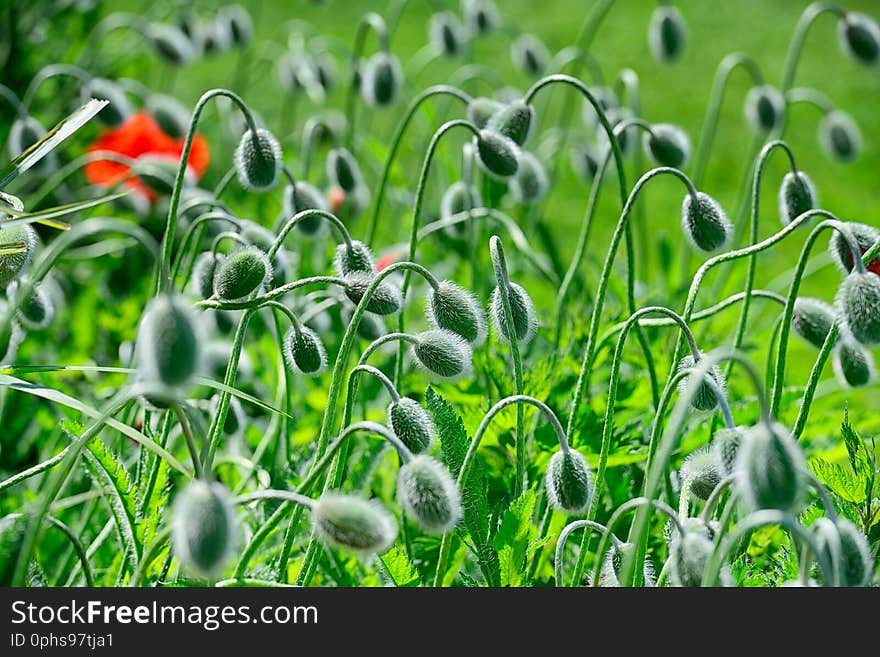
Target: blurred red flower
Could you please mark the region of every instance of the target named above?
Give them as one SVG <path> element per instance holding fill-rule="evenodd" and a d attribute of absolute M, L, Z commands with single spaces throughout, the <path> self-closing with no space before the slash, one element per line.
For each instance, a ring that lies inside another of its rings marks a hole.
<path fill-rule="evenodd" d="M 87 152 L 102 151 L 111 151 L 135 159 L 147 157 L 154 161 L 165 159 L 176 166 L 179 161 L 183 148 L 184 139 L 175 139 L 164 133 L 153 118 L 145 112 L 139 112 L 132 115 L 118 128 L 105 131 L 88 147 Z M 130 167 L 124 164 L 106 160 L 97 160 L 86 165 L 85 174 L 88 181 L 93 184 L 108 187 L 112 186 L 125 178 L 130 173 Z M 197 134 L 193 140 L 188 161 L 188 175 L 197 182 L 209 164 L 209 151 L 205 139 Z M 156 200 L 156 193 L 137 178 L 131 178 L 124 183 L 151 201 Z"/>

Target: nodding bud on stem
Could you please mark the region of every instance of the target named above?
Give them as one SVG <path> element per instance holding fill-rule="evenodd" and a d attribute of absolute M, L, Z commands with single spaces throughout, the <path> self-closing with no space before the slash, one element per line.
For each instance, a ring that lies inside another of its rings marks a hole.
<path fill-rule="evenodd" d="M 451 11 L 443 11 L 435 14 L 431 17 L 429 24 L 429 39 L 436 54 L 451 57 L 459 56 L 464 52 L 467 41 L 467 36 L 464 27 L 457 17 Z"/>
<path fill-rule="evenodd" d="M 351 153 L 345 148 L 340 147 L 329 150 L 326 162 L 326 171 L 329 179 L 346 193 L 352 193 L 362 185 L 363 180 L 359 166 Z"/>
<path fill-rule="evenodd" d="M 861 152 L 861 136 L 858 126 L 850 116 L 841 110 L 833 110 L 825 115 L 819 125 L 819 140 L 822 147 L 830 158 L 845 163 L 855 160 Z"/>
<path fill-rule="evenodd" d="M 20 242 L 24 244 L 24 250 L 16 253 L 7 253 L 0 255 L 0 287 L 5 287 L 18 276 L 31 263 L 37 244 L 37 235 L 32 226 L 28 224 L 15 226 L 8 228 L 3 228 L 0 222 L 0 244 L 15 243 Z"/>
<path fill-rule="evenodd" d="M 850 520 L 838 517 L 834 520 L 822 517 L 817 519 L 810 528 L 817 544 L 817 548 L 831 563 L 835 563 L 835 556 L 839 552 L 830 546 L 832 542 L 837 542 L 840 556 L 840 582 L 825 582 L 826 586 L 837 585 L 847 587 L 871 586 L 874 573 L 874 562 L 870 546 L 864 534 Z"/>
<path fill-rule="evenodd" d="M 490 0 L 466 0 L 462 4 L 462 12 L 465 24 L 471 35 L 485 35 L 494 31 L 497 27 L 499 23 L 499 16 L 496 8 Z"/>
<path fill-rule="evenodd" d="M 680 474 L 683 485 L 687 485 L 689 493 L 698 500 L 707 500 L 721 480 L 722 476 L 722 466 L 715 452 L 707 448 L 702 448 L 691 453 L 683 463 Z"/>
<path fill-rule="evenodd" d="M 651 126 L 651 131 L 644 134 L 642 143 L 645 151 L 657 165 L 681 169 L 685 167 L 690 159 L 691 145 L 689 137 L 680 127 L 670 124 L 656 124 Z"/>
<path fill-rule="evenodd" d="M 328 491 L 313 506 L 311 515 L 313 528 L 321 539 L 332 546 L 366 554 L 381 554 L 391 547 L 397 537 L 397 526 L 393 518 L 381 504 L 375 501 Z"/>
<path fill-rule="evenodd" d="M 193 293 L 198 299 L 208 299 L 213 293 L 213 283 L 217 268 L 225 256 L 208 251 L 202 253 L 197 257 L 193 266 L 192 275 L 190 286 Z"/>
<path fill-rule="evenodd" d="M 792 319 L 792 327 L 796 334 L 816 348 L 821 348 L 835 322 L 835 313 L 833 307 L 821 300 L 813 298 L 797 298 L 794 304 Z"/>
<path fill-rule="evenodd" d="M 586 143 L 572 145 L 570 152 L 570 161 L 573 172 L 581 179 L 586 182 L 592 182 L 597 174 L 599 167 L 599 157 L 594 146 Z"/>
<path fill-rule="evenodd" d="M 298 371 L 305 375 L 316 376 L 326 369 L 327 363 L 327 355 L 322 341 L 315 331 L 302 325 L 298 331 L 293 328 L 289 329 L 285 335 L 282 350 L 283 359 L 288 369 L 292 371 Z"/>
<path fill-rule="evenodd" d="M 482 310 L 475 296 L 452 281 L 442 281 L 436 289 L 431 288 L 429 292 L 426 313 L 429 321 L 440 329 L 445 329 L 459 335 L 473 345 L 477 346 L 482 343 L 486 335 L 486 321 Z"/>
<path fill-rule="evenodd" d="M 417 363 L 437 377 L 444 379 L 455 379 L 463 376 L 470 372 L 472 365 L 472 352 L 468 343 L 459 335 L 443 329 L 436 329 L 423 332 L 415 336 L 416 340 L 412 347 L 412 354 Z"/>
<path fill-rule="evenodd" d="M 621 586 L 620 581 L 621 571 L 623 564 L 625 558 L 634 553 L 634 544 L 627 542 L 612 546 L 607 552 L 602 566 L 600 584 L 601 587 L 617 587 Z M 654 587 L 656 582 L 654 567 L 650 559 L 646 556 L 643 569 L 643 587 Z"/>
<path fill-rule="evenodd" d="M 510 282 L 508 289 L 508 293 L 514 333 L 519 344 L 527 344 L 535 337 L 537 326 L 537 318 L 534 304 L 529 294 L 523 287 L 516 283 Z M 496 338 L 501 342 L 509 342 L 510 334 L 504 309 L 500 290 L 497 286 L 490 297 L 489 314 Z"/>
<path fill-rule="evenodd" d="M 98 113 L 97 118 L 107 125 L 114 127 L 123 123 L 134 110 L 124 90 L 116 83 L 108 79 L 95 77 L 88 81 L 83 88 L 84 98 L 95 98 L 99 100 L 106 100 L 110 102 Z"/>
<path fill-rule="evenodd" d="M 390 404 L 387 410 L 387 417 L 388 423 L 394 433 L 412 453 L 418 454 L 426 451 L 430 446 L 436 435 L 436 428 L 430 415 L 416 400 L 408 397 L 402 397 Z"/>
<path fill-rule="evenodd" d="M 347 243 L 342 243 L 336 246 L 334 261 L 334 268 L 338 276 L 345 276 L 356 273 L 364 273 L 371 274 L 375 272 L 375 264 L 369 247 L 359 240 L 352 240 L 350 248 Z"/>
<path fill-rule="evenodd" d="M 503 108 L 503 104 L 493 99 L 486 97 L 476 97 L 469 102 L 466 113 L 468 121 L 481 130 L 487 126 L 489 121 L 494 114 Z"/>
<path fill-rule="evenodd" d="M 173 25 L 157 23 L 152 23 L 147 26 L 146 36 L 155 53 L 166 62 L 176 66 L 182 66 L 187 64 L 195 58 L 196 52 L 190 37 L 179 28 Z"/>
<path fill-rule="evenodd" d="M 689 193 L 685 197 L 682 206 L 682 226 L 686 237 L 691 244 L 699 250 L 707 253 L 716 251 L 725 247 L 728 243 L 732 234 L 732 225 L 727 215 L 719 203 L 712 197 L 702 192 L 698 192 L 696 199 Z"/>
<path fill-rule="evenodd" d="M 221 10 L 220 17 L 226 21 L 232 45 L 238 47 L 242 47 L 248 44 L 252 40 L 254 26 L 251 16 L 241 5 L 235 4 L 228 5 Z"/>
<path fill-rule="evenodd" d="M 373 292 L 366 306 L 367 311 L 380 315 L 388 315 L 397 313 L 401 310 L 403 302 L 400 290 L 395 286 L 386 282 L 381 282 Z M 354 304 L 359 304 L 361 300 L 373 281 L 373 275 L 361 272 L 354 272 L 345 276 L 345 294 Z"/>
<path fill-rule="evenodd" d="M 158 125 L 166 134 L 175 139 L 182 139 L 187 132 L 190 118 L 188 110 L 175 98 L 162 94 L 153 94 L 146 100 L 146 106 Z"/>
<path fill-rule="evenodd" d="M 812 180 L 803 172 L 786 172 L 779 190 L 778 200 L 780 219 L 783 226 L 787 225 L 800 215 L 818 206 L 817 193 Z"/>
<path fill-rule="evenodd" d="M 710 411 L 716 408 L 718 402 L 715 389 L 708 383 L 701 381 L 696 394 L 691 401 L 691 405 L 694 409 L 702 411 Z M 713 366 L 706 376 L 711 376 L 723 396 L 727 383 L 719 367 Z M 678 372 L 692 370 L 699 365 L 699 357 L 696 361 L 693 355 L 688 354 L 678 364 Z M 685 377 L 678 384 L 680 394 L 684 394 L 689 384 L 689 378 Z"/>
<path fill-rule="evenodd" d="M 187 299 L 179 295 L 161 294 L 148 303 L 141 319 L 137 334 L 136 349 L 138 371 L 143 381 L 158 383 L 171 388 L 186 388 L 201 369 L 202 359 L 202 336 L 199 323 Z"/>
<path fill-rule="evenodd" d="M 535 114 L 533 106 L 521 100 L 516 100 L 503 107 L 493 114 L 486 127 L 510 139 L 519 146 L 524 145 L 530 135 Z"/>
<path fill-rule="evenodd" d="M 714 549 L 714 545 L 708 531 L 693 524 L 687 523 L 683 534 L 676 532 L 670 542 L 670 571 L 669 575 L 671 583 L 678 587 L 700 587 L 709 559 Z"/>
<path fill-rule="evenodd" d="M 576 514 L 585 511 L 589 506 L 592 500 L 594 489 L 591 470 L 584 457 L 575 450 L 560 450 L 551 457 L 545 476 L 545 485 L 549 502 L 552 506 L 568 513 Z"/>
<path fill-rule="evenodd" d="M 855 265 L 852 252 L 847 241 L 840 231 L 832 230 L 829 245 L 829 250 L 833 260 L 840 271 L 845 274 L 851 272 Z M 860 223 L 848 222 L 845 225 L 857 242 L 860 254 L 867 252 L 880 238 L 880 231 L 872 226 Z M 880 257 L 867 265 L 867 270 L 876 272 L 880 277 Z"/>
<path fill-rule="evenodd" d="M 273 135 L 267 129 L 257 129 L 255 139 L 250 130 L 246 131 L 242 137 L 234 153 L 234 161 L 237 177 L 240 183 L 245 189 L 264 190 L 273 187 L 279 175 L 282 165 L 281 160 L 282 154 L 280 145 Z"/>
<path fill-rule="evenodd" d="M 246 247 L 224 258 L 216 265 L 213 283 L 213 291 L 215 296 L 224 301 L 237 301 L 245 298 L 258 289 L 271 277 L 271 266 L 266 255 L 260 249 L 253 247 Z"/>
<path fill-rule="evenodd" d="M 176 498 L 173 506 L 171 525 L 171 543 L 173 551 L 185 571 L 201 579 L 211 580 L 223 573 L 232 555 L 237 541 L 238 526 L 231 497 L 227 489 L 220 483 L 211 483 L 201 480 L 193 480 Z"/>
<path fill-rule="evenodd" d="M 530 152 L 521 151 L 517 171 L 510 180 L 510 190 L 516 200 L 526 205 L 532 205 L 540 201 L 545 197 L 549 187 L 549 180 L 543 164 Z"/>
<path fill-rule="evenodd" d="M 475 139 L 477 152 L 477 160 L 481 167 L 492 177 L 502 180 L 506 179 L 516 173 L 519 163 L 519 150 L 514 141 L 487 128 L 481 130 Z"/>
<path fill-rule="evenodd" d="M 712 439 L 711 448 L 715 454 L 718 463 L 722 469 L 723 475 L 729 475 L 733 473 L 736 467 L 737 459 L 739 448 L 746 431 L 743 427 L 726 428 L 726 427 L 715 432 Z"/>
<path fill-rule="evenodd" d="M 785 98 L 777 88 L 767 84 L 753 86 L 746 95 L 744 103 L 744 112 L 747 122 L 757 134 L 766 135 L 774 131 L 780 126 L 786 106 Z"/>
<path fill-rule="evenodd" d="M 872 354 L 865 347 L 847 336 L 840 340 L 833 353 L 832 358 L 833 368 L 838 380 L 842 385 L 855 388 L 866 386 L 874 380 L 875 366 Z"/>
<path fill-rule="evenodd" d="M 26 329 L 34 331 L 44 329 L 48 327 L 54 317 L 55 311 L 54 304 L 48 291 L 41 285 L 37 285 L 31 292 L 28 297 L 21 302 L 18 309 L 17 316 L 20 322 Z"/>
<path fill-rule="evenodd" d="M 847 12 L 843 19 L 838 23 L 838 34 L 842 49 L 853 58 L 863 64 L 871 66 L 876 65 L 880 59 L 880 28 L 870 16 L 857 12 Z"/>
<path fill-rule="evenodd" d="M 519 70 L 531 76 L 539 76 L 543 74 L 548 64 L 550 56 L 545 45 L 534 34 L 523 34 L 513 41 L 511 47 L 511 55 L 514 66 Z"/>
<path fill-rule="evenodd" d="M 448 219 L 453 216 L 466 211 L 475 209 L 483 206 L 483 202 L 478 189 L 474 185 L 470 185 L 463 181 L 456 181 L 444 192 L 441 202 L 440 214 L 442 219 Z M 464 237 L 468 225 L 463 220 L 445 227 L 445 231 L 452 236 L 458 238 Z"/>
<path fill-rule="evenodd" d="M 779 424 L 761 421 L 744 435 L 737 460 L 738 486 L 741 496 L 754 509 L 775 509 L 796 514 L 800 512 L 804 498 L 806 463 L 802 452 L 786 428 Z"/>
<path fill-rule="evenodd" d="M 880 276 L 868 271 L 864 273 L 853 271 L 845 278 L 838 291 L 836 298 L 836 303 L 840 313 L 843 326 L 859 342 L 865 345 L 875 345 L 880 343 Z"/>
<path fill-rule="evenodd" d="M 687 43 L 687 30 L 685 22 L 679 10 L 675 7 L 667 5 L 660 5 L 654 11 L 651 17 L 648 33 L 648 40 L 650 49 L 654 57 L 661 62 L 670 63 L 679 59 L 685 51 Z"/>
<path fill-rule="evenodd" d="M 442 534 L 453 529 L 462 516 L 462 510 L 458 486 L 446 467 L 430 456 L 420 455 L 412 458 L 400 468 L 397 481 L 397 499 L 404 513 L 423 531 L 433 534 Z"/>
<path fill-rule="evenodd" d="M 360 85 L 361 93 L 368 106 L 375 107 L 385 107 L 393 103 L 397 98 L 402 85 L 403 74 L 398 58 L 385 51 L 378 51 L 364 64 Z"/>
<path fill-rule="evenodd" d="M 283 215 L 286 219 L 304 211 L 313 209 L 327 211 L 328 207 L 323 194 L 314 186 L 306 182 L 299 181 L 294 185 L 286 185 L 283 195 Z M 314 236 L 320 233 L 326 224 L 325 220 L 320 216 L 310 216 L 300 219 L 296 224 L 296 230 L 305 235 Z"/>

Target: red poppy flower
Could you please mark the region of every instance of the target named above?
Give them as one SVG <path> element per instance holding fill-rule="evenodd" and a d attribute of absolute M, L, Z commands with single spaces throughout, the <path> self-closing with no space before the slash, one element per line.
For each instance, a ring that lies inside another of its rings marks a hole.
<path fill-rule="evenodd" d="M 870 271 L 880 277 L 880 258 L 874 258 L 866 267 L 867 271 Z M 852 255 L 847 249 L 847 255 L 849 262 L 850 269 L 854 266 Z M 863 256 L 866 253 L 868 249 L 864 248 L 860 248 L 860 251 Z"/>
<path fill-rule="evenodd" d="M 387 267 L 398 260 L 403 255 L 400 251 L 392 250 L 382 256 L 376 263 L 376 271 L 380 272 Z"/>
<path fill-rule="evenodd" d="M 145 112 L 139 112 L 132 115 L 118 128 L 105 131 L 88 147 L 88 152 L 99 151 L 112 151 L 134 159 L 147 158 L 154 160 L 166 159 L 176 164 L 179 160 L 183 149 L 184 138 L 175 139 L 164 133 L 153 118 Z M 90 183 L 107 187 L 114 185 L 129 175 L 130 167 L 124 164 L 106 160 L 97 160 L 85 165 L 85 176 Z M 208 166 L 209 154 L 207 143 L 202 136 L 196 135 L 193 140 L 188 161 L 188 172 L 196 182 Z M 132 178 L 125 181 L 126 185 L 152 201 L 156 200 L 156 194 L 137 178 Z"/>

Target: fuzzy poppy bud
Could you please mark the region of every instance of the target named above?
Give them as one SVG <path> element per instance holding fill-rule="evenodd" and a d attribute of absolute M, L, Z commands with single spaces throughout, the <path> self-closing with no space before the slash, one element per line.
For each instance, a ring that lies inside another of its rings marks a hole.
<path fill-rule="evenodd" d="M 721 480 L 722 475 L 721 464 L 713 451 L 706 448 L 692 452 L 685 460 L 682 466 L 680 474 L 682 481 L 686 483 L 689 493 L 698 500 L 707 500 Z"/>
<path fill-rule="evenodd" d="M 403 302 L 400 290 L 395 285 L 382 281 L 374 291 L 366 304 L 366 310 L 379 315 L 388 315 L 397 313 L 401 310 Z M 354 303 L 358 305 L 373 281 L 373 275 L 361 272 L 353 272 L 345 276 L 345 294 Z"/>
<path fill-rule="evenodd" d="M 178 27 L 169 24 L 151 23 L 146 29 L 146 38 L 157 55 L 168 63 L 178 66 L 186 65 L 196 57 L 196 51 L 190 38 Z"/>
<path fill-rule="evenodd" d="M 724 475 L 729 475 L 733 473 L 736 467 L 738 451 L 746 430 L 741 427 L 725 428 L 717 430 L 713 437 L 711 447 L 720 466 Z"/>
<path fill-rule="evenodd" d="M 336 248 L 334 260 L 334 267 L 337 275 L 345 277 L 350 274 L 359 273 L 364 273 L 371 274 L 375 272 L 375 264 L 370 249 L 362 242 L 358 240 L 352 240 L 350 245 L 343 243 L 339 244 Z"/>
<path fill-rule="evenodd" d="M 475 97 L 469 102 L 466 113 L 468 121 L 480 130 L 484 129 L 493 115 L 502 109 L 503 105 L 499 102 L 493 99 L 485 97 Z"/>
<path fill-rule="evenodd" d="M 49 326 L 54 316 L 54 305 L 51 297 L 47 291 L 43 286 L 39 285 L 34 288 L 29 296 L 21 303 L 17 313 L 19 320 L 24 327 L 30 330 L 42 330 Z"/>
<path fill-rule="evenodd" d="M 400 468 L 397 481 L 397 499 L 404 513 L 424 531 L 433 534 L 442 534 L 454 528 L 462 516 L 462 509 L 458 487 L 447 468 L 436 460 L 426 455 L 419 455 L 412 458 Z"/>
<path fill-rule="evenodd" d="M 486 128 L 512 140 L 515 144 L 522 146 L 527 140 L 531 132 L 535 111 L 533 107 L 521 100 L 517 100 L 503 107 L 491 116 Z"/>
<path fill-rule="evenodd" d="M 686 195 L 682 204 L 682 225 L 686 238 L 695 248 L 707 253 L 716 251 L 726 246 L 732 236 L 732 224 L 720 204 L 710 196 L 702 192 L 698 192 L 695 200 L 690 193 Z"/>
<path fill-rule="evenodd" d="M 179 494 L 173 505 L 171 528 L 171 540 L 173 552 L 185 570 L 202 579 L 210 580 L 221 574 L 227 566 L 237 540 L 238 525 L 231 497 L 227 489 L 219 483 L 210 483 L 200 480 L 194 480 Z"/>
<path fill-rule="evenodd" d="M 293 328 L 289 329 L 284 338 L 282 352 L 284 361 L 288 369 L 292 371 L 298 371 L 306 375 L 314 376 L 320 374 L 327 366 L 327 355 L 322 340 L 312 329 L 303 326 L 297 330 Z"/>
<path fill-rule="evenodd" d="M 250 130 L 246 131 L 242 137 L 234 153 L 234 162 L 239 183 L 246 189 L 264 190 L 273 187 L 281 169 L 281 148 L 279 143 L 269 131 L 264 129 L 258 129 L 254 140 Z"/>
<path fill-rule="evenodd" d="M 798 171 L 796 173 L 790 172 L 786 173 L 779 190 L 778 200 L 780 219 L 783 226 L 788 225 L 800 215 L 818 206 L 816 189 L 811 180 L 805 173 Z"/>
<path fill-rule="evenodd" d="M 548 64 L 550 56 L 545 45 L 534 34 L 523 34 L 513 41 L 511 47 L 511 55 L 515 68 L 531 76 L 537 76 L 542 75 Z"/>
<path fill-rule="evenodd" d="M 271 277 L 271 266 L 265 254 L 260 249 L 253 247 L 247 247 L 223 258 L 216 268 L 213 284 L 214 295 L 223 301 L 233 301 L 243 299 L 255 291 Z"/>
<path fill-rule="evenodd" d="M 202 253 L 197 257 L 193 266 L 191 281 L 191 288 L 194 295 L 200 299 L 208 299 L 213 293 L 213 289 L 214 279 L 217 268 L 225 256 L 208 251 Z"/>
<path fill-rule="evenodd" d="M 231 36 L 228 25 L 226 21 L 214 19 L 202 21 L 200 26 L 199 33 L 201 37 L 201 49 L 204 55 L 216 55 L 225 52 L 231 45 Z"/>
<path fill-rule="evenodd" d="M 436 289 L 432 288 L 429 293 L 426 311 L 429 321 L 439 328 L 447 330 L 459 335 L 471 344 L 476 346 L 482 343 L 486 335 L 486 322 L 481 308 L 474 295 L 451 281 L 442 281 Z"/>
<path fill-rule="evenodd" d="M 453 13 L 448 11 L 443 11 L 435 14 L 431 17 L 429 24 L 429 39 L 436 54 L 448 57 L 455 57 L 461 55 L 465 50 L 467 38 L 463 25 Z"/>
<path fill-rule="evenodd" d="M 402 397 L 389 405 L 387 412 L 388 423 L 396 435 L 411 452 L 418 454 L 427 450 L 436 435 L 436 428 L 428 412 L 415 400 L 408 397 Z"/>
<path fill-rule="evenodd" d="M 469 31 L 473 35 L 485 35 L 494 31 L 497 27 L 499 23 L 499 18 L 497 10 L 493 3 L 489 0 L 466 0 L 462 5 L 462 11 L 465 24 Z"/>
<path fill-rule="evenodd" d="M 828 156 L 837 161 L 845 163 L 855 160 L 861 152 L 861 136 L 858 126 L 850 116 L 841 110 L 834 110 L 824 116 L 819 125 L 819 141 Z"/>
<path fill-rule="evenodd" d="M 174 139 L 180 139 L 184 137 L 187 131 L 190 117 L 186 108 L 174 98 L 166 95 L 158 94 L 153 94 L 146 100 L 146 106 L 162 131 Z"/>
<path fill-rule="evenodd" d="M 799 336 L 817 348 L 821 348 L 835 321 L 834 309 L 828 304 L 818 299 L 810 298 L 798 298 L 795 302 L 792 317 L 792 327 Z"/>
<path fill-rule="evenodd" d="M 585 511 L 589 506 L 592 500 L 594 489 L 591 470 L 584 457 L 577 451 L 560 449 L 551 457 L 545 476 L 545 485 L 549 503 L 553 506 L 566 512 L 576 514 Z"/>
<path fill-rule="evenodd" d="M 810 528 L 820 553 L 826 557 L 834 565 L 836 553 L 840 555 L 840 586 L 849 587 L 869 586 L 873 578 L 874 570 L 874 563 L 869 544 L 865 536 L 850 520 L 838 517 L 835 521 L 821 516 L 816 520 Z M 838 550 L 831 548 L 831 542 L 836 542 Z M 825 582 L 827 586 L 833 582 Z"/>
<path fill-rule="evenodd" d="M 838 33 L 841 46 L 846 53 L 863 64 L 870 66 L 876 65 L 880 59 L 880 28 L 870 16 L 857 12 L 847 12 L 843 19 L 838 23 Z"/>
<path fill-rule="evenodd" d="M 510 303 L 511 316 L 518 343 L 523 344 L 530 342 L 535 335 L 537 327 L 537 318 L 534 304 L 528 292 L 519 284 L 511 282 L 508 289 L 508 295 Z M 489 312 L 494 332 L 499 341 L 506 342 L 510 340 L 510 335 L 499 288 L 497 286 L 493 291 L 490 301 Z"/>
<path fill-rule="evenodd" d="M 392 545 L 397 535 L 397 526 L 393 518 L 383 506 L 375 501 L 328 491 L 314 504 L 311 515 L 313 528 L 320 538 L 332 546 L 366 554 L 383 553 Z"/>
<path fill-rule="evenodd" d="M 412 354 L 417 363 L 433 374 L 440 378 L 449 379 L 455 379 L 468 373 L 472 366 L 472 351 L 467 342 L 459 335 L 443 329 L 436 329 L 423 332 L 415 336 L 416 340 L 412 347 Z"/>
<path fill-rule="evenodd" d="M 645 151 L 657 165 L 682 169 L 687 165 L 691 152 L 691 143 L 686 133 L 680 127 L 670 124 L 656 124 L 651 126 L 651 131 L 644 134 L 643 139 L 643 147 Z"/>
<path fill-rule="evenodd" d="M 855 340 L 845 338 L 840 341 L 833 352 L 832 361 L 834 371 L 839 382 L 843 385 L 855 388 L 865 386 L 871 383 L 874 379 L 875 366 L 872 354 Z"/>
<path fill-rule="evenodd" d="M 515 199 L 526 205 L 532 205 L 540 201 L 546 196 L 549 186 L 549 182 L 546 171 L 542 163 L 530 152 L 521 151 L 517 171 L 510 180 L 510 189 Z"/>
<path fill-rule="evenodd" d="M 518 168 L 519 158 L 519 150 L 515 143 L 510 139 L 488 129 L 482 129 L 475 139 L 479 165 L 491 176 L 503 180 L 515 174 Z"/>
<path fill-rule="evenodd" d="M 440 214 L 443 219 L 447 219 L 461 213 L 481 207 L 483 203 L 479 191 L 474 185 L 470 185 L 462 181 L 457 181 L 448 187 L 442 196 Z M 455 237 L 461 238 L 465 235 L 466 224 L 462 220 L 446 228 L 446 232 Z"/>
<path fill-rule="evenodd" d="M 714 548 L 712 540 L 702 531 L 689 529 L 686 525 L 684 535 L 676 534 L 670 544 L 670 581 L 677 587 L 700 587 L 706 567 Z"/>
<path fill-rule="evenodd" d="M 746 119 L 751 128 L 758 134 L 765 135 L 775 131 L 780 125 L 785 109 L 785 99 L 778 89 L 770 85 L 764 84 L 752 87 L 746 95 L 744 103 L 744 111 Z"/>
<path fill-rule="evenodd" d="M 119 85 L 108 79 L 94 77 L 85 84 L 83 90 L 85 98 L 95 98 L 99 100 L 107 100 L 108 104 L 98 113 L 99 120 L 110 126 L 119 126 L 132 114 L 133 108 L 124 91 Z"/>
<path fill-rule="evenodd" d="M 283 218 L 288 219 L 299 213 L 313 209 L 327 211 L 328 207 L 323 194 L 315 186 L 303 181 L 299 181 L 294 185 L 287 185 L 284 190 L 282 201 L 282 210 Z M 314 236 L 320 233 L 326 224 L 324 219 L 319 216 L 311 216 L 299 220 L 296 224 L 296 229 L 304 235 Z"/>
<path fill-rule="evenodd" d="M 634 544 L 630 543 L 621 543 L 611 547 L 606 554 L 602 567 L 600 585 L 602 587 L 619 587 L 622 568 L 625 558 L 634 552 Z M 643 587 L 654 587 L 656 582 L 654 568 L 650 559 L 646 557 L 644 562 L 643 575 Z"/>
<path fill-rule="evenodd" d="M 584 143 L 573 145 L 570 151 L 570 161 L 573 172 L 581 179 L 586 182 L 592 182 L 598 172 L 599 166 L 599 159 L 595 149 L 592 145 Z"/>
<path fill-rule="evenodd" d="M 366 103 L 372 107 L 385 107 L 393 103 L 397 98 L 402 85 L 402 73 L 399 61 L 396 57 L 385 51 L 378 51 L 364 64 L 362 79 L 360 85 L 361 92 Z"/>
<path fill-rule="evenodd" d="M 805 462 L 803 454 L 789 432 L 781 425 L 761 422 L 746 433 L 740 446 L 736 469 L 739 475 L 739 488 L 744 500 L 756 509 L 775 509 L 798 514 L 803 502 Z"/>
<path fill-rule="evenodd" d="M 657 7 L 652 14 L 649 26 L 648 37 L 649 46 L 654 57 L 660 62 L 669 63 L 676 61 L 683 55 L 687 44 L 687 30 L 685 22 L 679 10 L 675 7 L 663 4 Z"/>
<path fill-rule="evenodd" d="M 692 407 L 697 410 L 704 411 L 710 411 L 717 407 L 718 401 L 715 391 L 712 386 L 704 381 L 701 381 L 696 393 L 691 402 Z M 726 385 L 724 375 L 717 366 L 713 366 L 707 375 L 711 377 L 723 395 Z M 695 362 L 694 355 L 687 355 L 679 362 L 678 371 L 682 372 L 695 369 L 699 362 L 699 357 Z M 689 384 L 689 379 L 686 377 L 681 380 L 678 385 L 680 394 L 684 394 Z"/>
<path fill-rule="evenodd" d="M 831 235 L 829 249 L 833 260 L 840 271 L 845 274 L 851 272 L 854 266 L 853 255 L 847 241 L 840 231 L 834 230 Z M 880 231 L 872 226 L 860 223 L 846 222 L 847 227 L 857 243 L 861 254 L 863 254 L 873 246 L 876 242 L 880 241 Z M 880 276 L 880 259 L 875 259 L 866 267 Z"/>
<path fill-rule="evenodd" d="M 362 177 L 359 166 L 350 152 L 346 149 L 341 147 L 332 149 L 328 152 L 326 163 L 327 174 L 331 181 L 342 189 L 345 193 L 353 193 L 362 183 Z"/>
<path fill-rule="evenodd" d="M 235 4 L 224 7 L 221 13 L 222 18 L 227 22 L 231 43 L 235 46 L 242 47 L 248 44 L 252 40 L 254 26 L 250 14 L 241 5 Z"/>
<path fill-rule="evenodd" d="M 0 255 L 0 288 L 4 288 L 13 280 L 31 263 L 37 244 L 37 235 L 32 226 L 28 224 L 15 226 L 8 228 L 2 228 L 2 222 L 0 222 L 0 244 L 16 243 L 20 242 L 24 244 L 24 252 L 8 253 Z"/>
<path fill-rule="evenodd" d="M 603 112 L 607 114 L 612 109 L 620 107 L 619 100 L 614 90 L 609 87 L 603 86 L 596 86 L 588 88 Z M 592 103 L 585 99 L 583 102 L 582 117 L 586 127 L 591 130 L 595 130 L 599 125 L 599 119 L 595 108 Z"/>
<path fill-rule="evenodd" d="M 161 294 L 148 303 L 141 319 L 137 336 L 136 348 L 138 368 L 143 379 L 170 387 L 183 387 L 189 384 L 201 367 L 201 335 L 200 326 L 187 300 L 181 296 Z"/>
<path fill-rule="evenodd" d="M 874 345 L 880 343 L 880 276 L 870 272 L 861 273 L 854 271 L 845 278 L 838 291 L 836 301 L 844 324 L 849 333 L 859 342 L 865 345 Z"/>

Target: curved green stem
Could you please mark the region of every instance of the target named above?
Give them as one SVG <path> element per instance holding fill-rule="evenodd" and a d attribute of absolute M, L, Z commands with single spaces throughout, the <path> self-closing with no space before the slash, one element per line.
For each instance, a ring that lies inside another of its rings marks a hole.
<path fill-rule="evenodd" d="M 784 94 L 792 87 L 799 62 L 807 35 L 814 22 L 825 13 L 832 13 L 843 19 L 845 12 L 837 5 L 825 2 L 813 2 L 803 12 L 796 26 L 785 60 L 782 78 L 781 90 Z"/>
<path fill-rule="evenodd" d="M 343 222 L 335 215 L 327 211 L 319 209 L 307 209 L 295 214 L 283 223 L 282 227 L 277 232 L 277 236 L 272 245 L 267 253 L 267 257 L 271 260 L 282 246 L 286 238 L 292 229 L 300 222 L 315 217 L 321 218 L 327 221 L 336 229 L 350 254 L 354 247 L 350 234 Z"/>
<path fill-rule="evenodd" d="M 594 521 L 590 520 L 580 519 L 572 522 L 566 525 L 560 533 L 556 546 L 554 562 L 554 571 L 556 586 L 559 587 L 563 586 L 564 579 L 562 570 L 563 564 L 564 549 L 570 534 L 579 529 L 594 529 L 603 532 L 607 531 L 607 527 Z M 611 538 L 616 548 L 621 543 L 618 538 L 612 534 Z"/>

